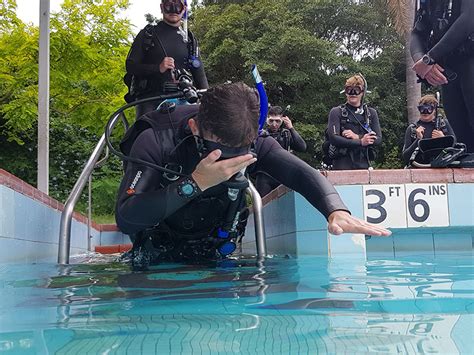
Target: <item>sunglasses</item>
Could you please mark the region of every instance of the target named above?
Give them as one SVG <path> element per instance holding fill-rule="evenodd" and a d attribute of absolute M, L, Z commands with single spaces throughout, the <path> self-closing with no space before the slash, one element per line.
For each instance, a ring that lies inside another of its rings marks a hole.
<path fill-rule="evenodd" d="M 184 9 L 184 5 L 182 1 L 180 0 L 168 0 L 163 2 L 163 12 L 167 14 L 181 14 L 181 13 Z"/>
<path fill-rule="evenodd" d="M 360 95 L 364 90 L 360 87 L 358 86 L 346 86 L 344 90 L 347 95 L 354 96 Z"/>
<path fill-rule="evenodd" d="M 435 108 L 436 107 L 430 104 L 425 104 L 417 106 L 418 110 L 419 110 L 420 114 L 432 114 L 434 112 Z"/>

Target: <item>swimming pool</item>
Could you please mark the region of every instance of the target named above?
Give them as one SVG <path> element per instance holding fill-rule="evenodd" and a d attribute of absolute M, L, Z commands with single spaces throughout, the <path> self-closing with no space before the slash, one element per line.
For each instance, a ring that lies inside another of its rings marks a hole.
<path fill-rule="evenodd" d="M 260 264 L 250 257 L 223 264 L 198 265 L 164 264 L 145 272 L 134 272 L 126 265 L 102 258 L 90 264 L 91 258 L 73 259 L 77 264 L 66 266 L 51 264 L 18 264 L 0 265 L 0 353 L 69 354 L 132 354 L 175 353 L 192 354 L 257 353 L 261 354 L 344 353 L 472 353 L 474 298 L 473 266 L 472 253 L 402 256 L 384 255 L 364 261 L 348 257 L 332 260 L 325 257 L 271 258 Z"/>

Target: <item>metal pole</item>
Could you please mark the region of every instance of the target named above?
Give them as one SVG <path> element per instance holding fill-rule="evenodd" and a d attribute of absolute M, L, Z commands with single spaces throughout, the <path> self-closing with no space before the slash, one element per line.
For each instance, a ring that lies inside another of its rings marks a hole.
<path fill-rule="evenodd" d="M 264 226 L 263 215 L 263 209 L 262 200 L 260 195 L 250 180 L 247 190 L 251 195 L 253 208 L 255 229 L 256 245 L 257 249 L 257 254 L 259 258 L 263 258 L 267 256 L 266 249 L 266 242 Z"/>
<path fill-rule="evenodd" d="M 90 174 L 88 180 L 88 213 L 87 234 L 87 241 L 88 251 L 92 251 L 92 237 L 91 232 L 92 212 L 92 174 Z"/>
<path fill-rule="evenodd" d="M 50 0 L 40 0 L 40 29 L 39 52 L 39 56 L 38 115 L 38 139 L 37 162 L 37 186 L 39 190 L 47 194 L 49 193 L 49 95 L 50 47 Z"/>

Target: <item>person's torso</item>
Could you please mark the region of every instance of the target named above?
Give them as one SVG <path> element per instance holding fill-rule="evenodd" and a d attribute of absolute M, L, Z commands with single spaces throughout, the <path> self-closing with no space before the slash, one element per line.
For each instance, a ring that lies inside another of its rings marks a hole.
<path fill-rule="evenodd" d="M 430 38 L 430 47 L 437 43 L 444 35 L 459 16 L 461 7 L 461 0 L 424 0 L 427 2 L 426 9 L 427 10 L 426 19 L 429 23 L 431 31 Z"/>
<path fill-rule="evenodd" d="M 280 145 L 283 149 L 288 150 L 290 149 L 291 141 L 291 133 L 288 129 L 284 128 L 282 128 L 275 132 L 272 132 L 268 131 L 269 135 L 270 136 L 274 138 Z"/>
<path fill-rule="evenodd" d="M 340 120 L 340 124 L 341 130 L 340 135 L 345 130 L 350 130 L 355 133 L 361 137 L 367 133 L 371 130 L 370 125 L 370 114 L 368 118 L 367 115 L 370 112 L 365 112 L 365 110 L 369 110 L 368 106 L 364 109 L 358 109 L 350 105 L 341 105 Z"/>
<path fill-rule="evenodd" d="M 424 128 L 423 137 L 424 139 L 428 138 L 432 138 L 432 134 L 434 129 L 436 129 L 436 125 L 435 121 L 426 122 L 419 120 L 415 125 L 414 129 L 415 129 L 420 126 Z M 443 132 L 444 135 L 448 135 L 449 131 L 445 119 L 441 119 L 440 121 L 440 125 L 439 129 Z M 415 136 L 416 138 L 416 133 Z"/>
<path fill-rule="evenodd" d="M 146 64 L 160 64 L 165 57 L 172 57 L 175 61 L 175 69 L 188 69 L 189 50 L 188 45 L 184 40 L 182 31 L 179 28 L 171 26 L 162 21 L 152 28 L 151 32 L 152 38 L 151 37 L 152 44 L 148 50 L 145 53 L 143 61 Z"/>

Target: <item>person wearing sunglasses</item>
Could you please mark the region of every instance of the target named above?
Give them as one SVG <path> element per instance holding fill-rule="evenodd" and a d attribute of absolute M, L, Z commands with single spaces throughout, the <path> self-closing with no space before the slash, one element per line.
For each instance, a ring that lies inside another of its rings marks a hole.
<path fill-rule="evenodd" d="M 474 0 L 422 0 L 417 2 L 414 26 L 411 34 L 410 49 L 412 58 L 414 62 L 413 69 L 420 79 L 433 86 L 441 86 L 444 110 L 459 140 L 465 143 L 469 152 L 474 152 L 474 92 Z"/>
<path fill-rule="evenodd" d="M 417 122 L 409 125 L 406 130 L 404 140 L 404 144 L 402 152 L 402 157 L 405 164 L 408 166 L 413 153 L 419 145 L 419 142 L 424 139 L 443 138 L 441 137 L 452 136 L 455 143 L 456 139 L 455 134 L 450 124 L 438 111 L 439 101 L 432 95 L 425 95 L 420 99 L 418 107 L 420 115 Z"/>
<path fill-rule="evenodd" d="M 375 159 L 375 152 L 374 147 L 380 145 L 382 141 L 382 135 L 380 127 L 378 115 L 376 110 L 363 103 L 367 87 L 366 81 L 362 75 L 358 74 L 348 78 L 345 84 L 344 92 L 346 96 L 346 103 L 340 106 L 332 108 L 329 114 L 327 131 L 325 133 L 326 140 L 323 145 L 323 152 L 325 156 L 323 160 L 328 165 L 332 165 L 332 169 L 337 170 L 369 169 L 370 165 L 370 161 Z"/>
<path fill-rule="evenodd" d="M 167 86 L 175 81 L 174 74 L 177 70 L 181 71 L 185 70 L 190 73 L 197 89 L 208 89 L 208 83 L 204 68 L 199 56 L 199 48 L 197 40 L 191 31 L 186 32 L 180 27 L 187 8 L 184 0 L 162 0 L 160 6 L 164 19 L 155 25 L 150 24 L 140 31 L 133 42 L 126 60 L 126 74 L 124 80 L 130 90 L 124 98 L 128 102 L 164 94 Z M 145 103 L 136 106 L 136 117 L 138 118 L 147 112 L 155 109 L 161 101 L 153 101 Z"/>
<path fill-rule="evenodd" d="M 182 105 L 169 112 L 153 111 L 146 114 L 131 127 L 121 145 L 122 152 L 129 158 L 119 191 L 116 207 L 116 222 L 122 232 L 133 236 L 134 244 L 130 258 L 140 264 L 141 261 L 214 259 L 223 258 L 232 253 L 245 232 L 245 189 L 248 185 L 245 174 L 254 170 L 263 171 L 302 195 L 327 218 L 329 231 L 334 234 L 349 233 L 359 233 L 377 236 L 387 236 L 391 233 L 383 228 L 369 224 L 352 216 L 335 189 L 322 174 L 280 146 L 276 140 L 268 136 L 258 136 L 258 124 L 260 109 L 258 94 L 255 90 L 242 83 L 221 84 L 204 92 L 199 105 Z"/>
<path fill-rule="evenodd" d="M 306 143 L 299 133 L 294 128 L 291 120 L 280 106 L 270 106 L 266 123 L 267 125 L 266 129 L 261 134 L 273 137 L 280 145 L 284 149 L 288 151 L 305 152 L 307 148 Z M 256 181 L 256 189 L 262 197 L 266 195 L 280 185 L 280 183 L 268 175 L 262 172 L 263 173 L 257 173 L 255 177 Z"/>

